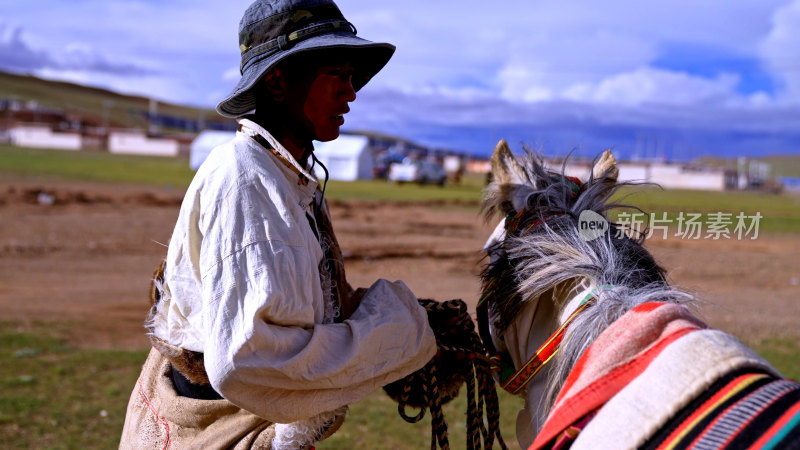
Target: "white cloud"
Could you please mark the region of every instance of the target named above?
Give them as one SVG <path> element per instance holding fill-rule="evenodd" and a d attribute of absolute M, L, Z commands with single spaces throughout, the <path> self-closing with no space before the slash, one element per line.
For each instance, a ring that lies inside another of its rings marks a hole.
<path fill-rule="evenodd" d="M 604 79 L 598 83 L 580 83 L 572 86 L 564 91 L 563 97 L 578 102 L 603 103 L 635 106 L 649 103 L 654 104 L 673 105 L 724 104 L 737 96 L 735 90 L 740 78 L 733 74 L 722 74 L 713 79 L 694 77 L 686 73 L 662 70 L 645 67 L 631 72 L 620 73 Z"/>
<path fill-rule="evenodd" d="M 800 32 L 800 0 L 794 1 L 776 10 L 772 18 L 772 28 L 767 36 L 763 40 L 760 45 L 761 54 L 767 67 L 772 72 L 775 79 L 779 82 L 783 101 L 791 103 L 800 103 Z"/>
<path fill-rule="evenodd" d="M 770 31 L 772 12 L 788 0 L 765 0 L 758 2 L 655 0 L 646 2 L 577 0 L 568 2 L 506 2 L 501 8 L 489 9 L 484 1 L 466 0 L 460 3 L 457 16 L 451 3 L 437 2 L 422 5 L 413 1 L 392 4 L 391 8 L 363 0 L 342 0 L 340 4 L 365 37 L 387 40 L 399 47 L 395 57 L 373 83 L 381 87 L 399 89 L 405 92 L 424 91 L 437 92 L 437 87 L 460 88 L 466 86 L 490 92 L 508 101 L 542 101 L 574 98 L 576 86 L 598 86 L 606 80 L 606 86 L 616 77 L 622 80 L 653 64 L 666 48 L 673 46 L 712 48 L 726 54 L 756 57 L 758 40 Z M 676 72 L 672 78 L 666 73 L 659 74 L 660 84 L 670 88 L 669 97 L 674 103 L 682 99 L 690 101 L 728 88 L 729 78 L 680 80 L 683 74 Z M 681 86 L 701 92 L 675 93 Z M 748 98 L 739 96 L 728 101 L 748 103 Z M 593 101 L 602 101 L 606 97 L 596 94 Z"/>
<path fill-rule="evenodd" d="M 28 33 L 24 33 L 23 27 L 0 24 L 0 69 L 22 72 L 32 72 L 37 70 L 46 69 L 53 71 L 62 70 L 66 71 L 77 70 L 91 71 L 105 73 L 114 73 L 122 77 L 147 74 L 156 72 L 146 67 L 130 62 L 118 62 L 112 61 L 91 45 L 78 42 L 70 42 L 56 46 L 46 46 L 42 48 L 37 48 L 29 43 Z"/>
<path fill-rule="evenodd" d="M 452 3 L 413 0 L 388 4 L 365 0 L 339 0 L 340 9 L 365 38 L 395 43 L 399 47 L 393 60 L 371 84 L 404 91 L 467 96 L 491 93 L 509 101 L 539 101 L 562 98 L 582 85 L 595 85 L 650 65 L 664 43 L 688 43 L 754 52 L 758 41 L 770 30 L 773 10 L 788 0 L 763 0 L 756 2 L 657 0 L 636 3 L 626 0 L 551 2 L 508 1 L 496 9 L 479 0 L 463 0 L 455 10 Z M 251 0 L 233 0 L 223 5 L 214 0 L 177 0 L 172 2 L 87 0 L 69 3 L 48 1 L 35 11 L 21 3 L 8 6 L 8 13 L 33 33 L 28 40 L 36 48 L 57 47 L 62 42 L 88 46 L 97 61 L 157 69 L 169 76 L 188 76 L 181 73 L 195 72 L 193 83 L 206 89 L 193 98 L 201 98 L 233 80 L 233 72 L 226 72 L 222 79 L 217 75 L 238 62 L 236 35 L 239 19 Z"/>
<path fill-rule="evenodd" d="M 28 72 L 51 64 L 50 58 L 44 52 L 36 50 L 29 45 L 21 27 L 0 23 L 0 69 Z"/>
<path fill-rule="evenodd" d="M 45 0 L 32 9 L 26 2 L 5 2 L 11 4 L 2 6 L 5 13 L 34 34 L 48 37 L 31 43 L 38 45 L 44 45 L 79 40 L 95 44 L 126 54 L 133 51 L 143 52 L 150 51 L 164 52 L 181 51 L 229 51 L 236 55 L 238 45 L 236 32 L 241 15 L 251 0 L 230 0 L 223 4 L 214 0 L 201 0 L 191 1 L 175 0 L 166 2 L 133 0 L 87 0 L 75 1 Z"/>
<path fill-rule="evenodd" d="M 541 34 L 533 39 L 516 41 L 506 63 L 497 72 L 495 78 L 501 97 L 511 101 L 540 101 L 563 98 L 562 93 L 571 86 L 578 84 L 596 83 L 617 73 L 633 70 L 645 64 L 656 56 L 655 43 L 618 31 L 612 31 L 602 28 L 598 28 L 553 35 Z"/>
<path fill-rule="evenodd" d="M 553 100 L 554 93 L 545 80 L 547 68 L 543 63 L 539 63 L 540 67 L 536 67 L 532 64 L 527 64 L 511 62 L 505 65 L 499 72 L 496 78 L 501 87 L 500 93 L 502 97 L 511 100 L 530 102 Z"/>

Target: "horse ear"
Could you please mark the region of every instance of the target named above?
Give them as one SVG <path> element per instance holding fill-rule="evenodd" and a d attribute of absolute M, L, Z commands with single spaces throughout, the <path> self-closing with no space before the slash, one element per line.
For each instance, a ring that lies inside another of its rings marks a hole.
<path fill-rule="evenodd" d="M 615 157 L 610 150 L 605 150 L 595 164 L 592 170 L 592 178 L 597 180 L 605 177 L 606 181 L 612 183 L 616 183 L 619 174 L 619 170 L 617 166 Z"/>
<path fill-rule="evenodd" d="M 524 171 L 514 157 L 506 141 L 502 138 L 496 146 L 491 159 L 492 172 L 495 182 L 499 185 L 518 184 L 524 184 Z"/>

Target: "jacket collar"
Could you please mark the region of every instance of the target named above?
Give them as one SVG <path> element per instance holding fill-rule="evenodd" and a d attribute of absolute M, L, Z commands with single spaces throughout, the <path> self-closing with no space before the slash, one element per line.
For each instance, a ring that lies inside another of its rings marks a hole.
<path fill-rule="evenodd" d="M 250 137 L 262 147 L 269 154 L 275 158 L 289 180 L 296 183 L 299 191 L 312 198 L 319 185 L 318 179 L 307 168 L 303 166 L 265 129 L 260 125 L 250 119 L 238 118 L 239 128 L 238 132 Z"/>

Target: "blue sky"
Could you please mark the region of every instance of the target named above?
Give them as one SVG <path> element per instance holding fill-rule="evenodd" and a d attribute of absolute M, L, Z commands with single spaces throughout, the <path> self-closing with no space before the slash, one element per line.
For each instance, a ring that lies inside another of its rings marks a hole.
<path fill-rule="evenodd" d="M 729 0 L 565 1 L 510 0 L 506 2 L 341 0 L 338 5 L 364 38 L 394 43 L 398 49 L 392 61 L 360 94 L 344 127 L 392 133 L 430 145 L 486 154 L 502 136 L 517 149 L 523 143 L 553 155 L 575 150 L 586 155 L 611 147 L 623 158 L 654 156 L 682 159 L 708 154 L 736 156 L 800 152 L 800 0 L 733 1 Z M 212 107 L 238 80 L 237 22 L 250 1 L 42 0 L 35 5 L 15 0 L 0 0 L 0 69 L 99 86 L 171 101 Z"/>

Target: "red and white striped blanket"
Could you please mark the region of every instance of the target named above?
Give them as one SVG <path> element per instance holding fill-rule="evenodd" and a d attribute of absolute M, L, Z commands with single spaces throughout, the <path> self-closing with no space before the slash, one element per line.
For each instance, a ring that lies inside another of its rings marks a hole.
<path fill-rule="evenodd" d="M 681 305 L 651 302 L 640 305 L 624 315 L 603 332 L 576 363 L 531 449 L 552 448 L 678 448 L 717 438 L 721 428 L 728 430 L 727 443 L 755 419 L 745 419 L 736 408 L 750 410 L 767 391 L 780 391 L 787 395 L 782 402 L 796 398 L 795 406 L 772 412 L 776 424 L 760 436 L 762 444 L 795 435 L 800 446 L 800 384 L 787 380 L 780 380 L 777 371 L 751 350 L 726 333 L 711 329 Z"/>

